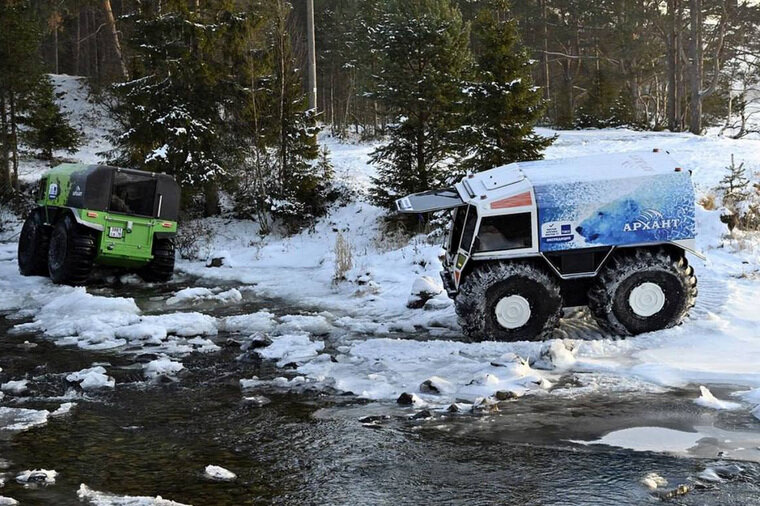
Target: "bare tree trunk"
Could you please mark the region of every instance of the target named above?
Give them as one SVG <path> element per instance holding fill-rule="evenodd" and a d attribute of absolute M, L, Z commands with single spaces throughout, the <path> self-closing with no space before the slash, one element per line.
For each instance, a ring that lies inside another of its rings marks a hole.
<path fill-rule="evenodd" d="M 9 93 L 10 119 L 11 138 L 10 142 L 12 153 L 12 184 L 15 190 L 19 191 L 18 170 L 18 138 L 17 134 L 15 100 L 14 92 Z"/>
<path fill-rule="evenodd" d="M 113 46 L 120 64 L 122 76 L 124 80 L 129 80 L 129 74 L 124 60 L 115 19 L 111 7 L 110 0 L 103 0 L 102 3 L 106 17 L 106 21 L 111 35 Z"/>
<path fill-rule="evenodd" d="M 92 59 L 93 71 L 92 75 L 99 81 L 101 76 L 100 75 L 99 59 L 98 42 L 98 35 L 95 31 L 91 40 L 90 48 L 92 53 L 91 55 Z M 96 12 L 93 10 L 90 11 L 91 25 L 91 29 L 94 29 L 97 25 Z"/>
<path fill-rule="evenodd" d="M 669 23 L 667 35 L 667 64 L 668 90 L 666 106 L 666 111 L 668 126 L 671 131 L 676 131 L 680 130 L 679 126 L 680 108 L 680 101 L 678 77 L 679 71 L 679 59 L 680 19 L 678 14 L 680 11 L 680 0 L 668 0 L 668 19 Z"/>
<path fill-rule="evenodd" d="M 280 139 L 280 186 L 283 187 L 288 176 L 287 151 L 287 140 L 286 95 L 286 64 L 285 57 L 287 32 L 286 28 L 285 11 L 285 7 L 281 0 L 278 3 L 278 24 L 277 28 L 278 48 L 278 68 L 280 76 L 279 105 Z"/>
<path fill-rule="evenodd" d="M 0 168 L 0 191 L 4 190 L 10 186 L 10 167 L 9 146 L 8 131 L 7 110 L 5 92 L 0 89 L 0 139 L 2 152 L 2 156 Z"/>
<path fill-rule="evenodd" d="M 689 110 L 689 131 L 698 136 L 701 132 L 702 126 L 701 122 L 702 112 L 702 68 L 703 64 L 702 49 L 702 4 L 701 0 L 690 0 L 690 30 L 689 63 L 690 97 Z"/>
<path fill-rule="evenodd" d="M 81 11 L 78 4 L 74 7 L 77 13 L 76 22 L 76 38 L 74 50 L 74 71 L 75 75 L 81 75 L 80 70 L 81 31 Z"/>
<path fill-rule="evenodd" d="M 550 98 L 550 79 L 548 55 L 548 29 L 546 0 L 539 0 L 542 20 L 542 38 L 543 46 L 542 65 L 544 92 L 544 99 L 548 101 Z"/>
<path fill-rule="evenodd" d="M 57 24 L 53 28 L 53 33 L 54 55 L 54 62 L 55 74 L 59 74 L 59 46 L 58 33 L 59 29 Z"/>

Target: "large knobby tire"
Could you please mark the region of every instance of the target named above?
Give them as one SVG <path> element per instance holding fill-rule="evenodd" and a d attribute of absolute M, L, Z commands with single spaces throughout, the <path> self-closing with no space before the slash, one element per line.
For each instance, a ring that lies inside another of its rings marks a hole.
<path fill-rule="evenodd" d="M 633 335 L 673 327 L 681 322 L 690 309 L 694 306 L 697 294 L 697 281 L 693 269 L 682 254 L 676 253 L 671 254 L 664 250 L 637 249 L 633 252 L 627 252 L 614 257 L 602 270 L 588 294 L 590 311 L 603 329 L 619 335 Z"/>
<path fill-rule="evenodd" d="M 455 300 L 455 307 L 462 330 L 473 341 L 495 340 L 503 341 L 536 340 L 549 336 L 558 323 L 562 305 L 559 285 L 552 275 L 531 263 L 511 262 L 484 264 L 476 267 L 463 281 Z"/>
<path fill-rule="evenodd" d="M 139 271 L 139 275 L 147 282 L 165 282 L 172 278 L 175 262 L 175 247 L 173 239 L 169 238 L 154 238 L 152 250 L 153 258 L 148 264 Z"/>
<path fill-rule="evenodd" d="M 51 234 L 51 228 L 44 224 L 44 219 L 42 211 L 38 209 L 33 211 L 25 221 L 22 228 L 18 245 L 18 263 L 20 273 L 25 276 L 48 276 L 48 251 Z"/>
<path fill-rule="evenodd" d="M 85 285 L 91 273 L 96 252 L 96 242 L 94 233 L 88 229 L 77 224 L 70 215 L 66 215 L 56 223 L 50 241 L 50 245 L 48 253 L 48 269 L 51 280 L 55 283 L 73 285 Z"/>

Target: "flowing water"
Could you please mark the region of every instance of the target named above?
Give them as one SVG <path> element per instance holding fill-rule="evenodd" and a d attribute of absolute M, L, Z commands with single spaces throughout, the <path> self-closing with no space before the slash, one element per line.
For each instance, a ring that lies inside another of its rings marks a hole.
<path fill-rule="evenodd" d="M 283 374 L 270 363 L 240 353 L 239 346 L 222 334 L 215 338 L 222 351 L 183 357 L 185 369 L 175 381 L 144 382 L 140 363 L 153 357 L 59 347 L 42 336 L 7 332 L 16 322 L 0 318 L 0 365 L 3 378 L 33 377 L 34 389 L 28 397 L 5 398 L 1 405 L 54 411 L 68 387 L 62 374 L 105 362 L 118 383 L 115 389 L 80 396 L 72 413 L 22 432 L 0 432 L 0 466 L 6 482 L 0 494 L 18 499 L 22 505 L 82 505 L 75 492 L 82 483 L 95 490 L 122 495 L 157 496 L 192 505 L 303 504 L 624 504 L 658 503 L 663 500 L 640 483 L 642 476 L 655 471 L 670 482 L 665 491 L 689 483 L 691 492 L 668 500 L 677 504 L 760 504 L 760 440 L 755 422 L 728 412 L 705 413 L 683 392 L 530 396 L 502 404 L 500 411 L 486 414 L 438 413 L 411 420 L 415 410 L 390 403 L 368 403 L 349 396 L 310 391 L 294 393 L 261 392 L 272 401 L 262 406 L 245 399 L 238 380 L 252 377 L 269 378 Z M 632 427 L 656 427 L 672 430 L 663 435 L 701 432 L 699 445 L 678 456 L 572 442 L 593 440 L 609 432 Z M 718 484 L 697 485 L 697 475 L 707 467 L 731 464 L 719 455 L 727 450 L 747 458 L 737 463 L 742 468 Z M 55 485 L 22 486 L 13 479 L 21 471 L 38 468 L 53 469 L 59 473 Z M 202 472 L 207 464 L 218 464 L 238 474 L 232 483 L 205 480 Z M 132 289 L 117 293 L 133 297 L 147 310 L 159 308 L 163 295 Z M 297 310 L 278 301 L 266 301 L 266 306 L 285 313 Z M 237 311 L 254 311 L 264 301 L 248 300 Z M 105 295 L 113 289 L 95 288 Z"/>

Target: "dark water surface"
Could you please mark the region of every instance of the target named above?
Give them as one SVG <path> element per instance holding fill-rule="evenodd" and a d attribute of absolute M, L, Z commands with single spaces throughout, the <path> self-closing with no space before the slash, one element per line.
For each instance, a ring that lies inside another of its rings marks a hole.
<path fill-rule="evenodd" d="M 703 424 L 741 431 L 758 431 L 754 422 L 721 413 L 705 415 L 684 393 L 592 395 L 563 398 L 552 396 L 525 398 L 503 405 L 500 412 L 485 415 L 433 413 L 431 419 L 409 420 L 414 411 L 388 403 L 365 403 L 353 397 L 311 392 L 289 393 L 261 392 L 273 401 L 261 408 L 245 400 L 238 380 L 256 375 L 263 379 L 284 374 L 270 364 L 255 359 L 239 360 L 239 347 L 225 344 L 228 336 L 217 336 L 221 352 L 182 358 L 186 369 L 174 382 L 144 383 L 138 357 L 58 347 L 40 336 L 6 332 L 15 323 L 0 317 L 0 379 L 32 377 L 33 391 L 23 403 L 7 395 L 1 405 L 54 410 L 62 401 L 45 400 L 63 394 L 68 387 L 63 375 L 104 361 L 117 381 L 116 389 L 85 396 L 67 417 L 51 418 L 46 425 L 15 434 L 0 433 L 0 458 L 9 461 L 1 494 L 18 499 L 22 505 L 81 505 L 75 491 L 83 483 L 95 490 L 117 494 L 157 496 L 192 505 L 303 504 L 656 504 L 662 501 L 639 483 L 644 474 L 655 471 L 669 480 L 668 490 L 682 483 L 694 486 L 696 474 L 718 462 L 719 443 L 695 457 L 679 457 L 607 447 L 576 445 L 569 440 L 591 440 L 611 430 L 634 426 L 658 426 L 687 431 Z M 743 472 L 729 481 L 667 501 L 673 504 L 760 504 L 760 466 L 751 462 L 739 462 Z M 12 479 L 22 470 L 39 468 L 53 469 L 60 473 L 54 486 L 25 488 Z M 207 464 L 220 465 L 238 474 L 232 483 L 209 482 L 202 475 Z M 358 419 L 371 415 L 386 416 L 373 424 L 363 424 Z M 150 306 L 151 296 L 135 292 L 141 307 Z M 23 346 L 27 340 L 38 346 Z"/>

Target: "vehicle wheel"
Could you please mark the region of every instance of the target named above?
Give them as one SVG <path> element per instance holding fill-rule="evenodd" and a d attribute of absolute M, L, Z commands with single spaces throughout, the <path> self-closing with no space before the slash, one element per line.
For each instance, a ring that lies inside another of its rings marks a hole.
<path fill-rule="evenodd" d="M 70 215 L 66 215 L 56 223 L 50 241 L 50 245 L 48 253 L 48 268 L 50 277 L 53 282 L 58 284 L 81 285 L 85 284 L 91 272 L 96 252 L 95 236 L 90 230 L 78 225 Z"/>
<path fill-rule="evenodd" d="M 511 341 L 540 339 L 551 334 L 559 320 L 562 303 L 559 286 L 552 276 L 536 266 L 526 263 L 493 263 L 476 267 L 463 282 L 455 300 L 455 307 L 460 325 L 467 336 L 474 341 L 492 340 L 503 341 Z"/>
<path fill-rule="evenodd" d="M 20 273 L 25 276 L 32 276 L 36 275 L 43 276 L 48 276 L 48 250 L 50 241 L 51 233 L 50 227 L 45 225 L 42 213 L 38 208 L 28 216 L 23 225 L 20 236 L 18 246 L 18 263 Z"/>
<path fill-rule="evenodd" d="M 164 282 L 170 280 L 173 274 L 175 261 L 175 247 L 173 239 L 169 238 L 154 238 L 152 253 L 154 258 L 144 267 L 139 271 L 139 275 L 147 282 Z"/>
<path fill-rule="evenodd" d="M 638 249 L 633 253 L 615 257 L 602 271 L 589 292 L 589 307 L 593 315 L 602 327 L 611 332 L 622 335 L 633 335 L 672 327 L 680 323 L 689 310 L 694 306 L 697 294 L 697 281 L 693 269 L 682 254 L 672 255 L 663 250 Z"/>

